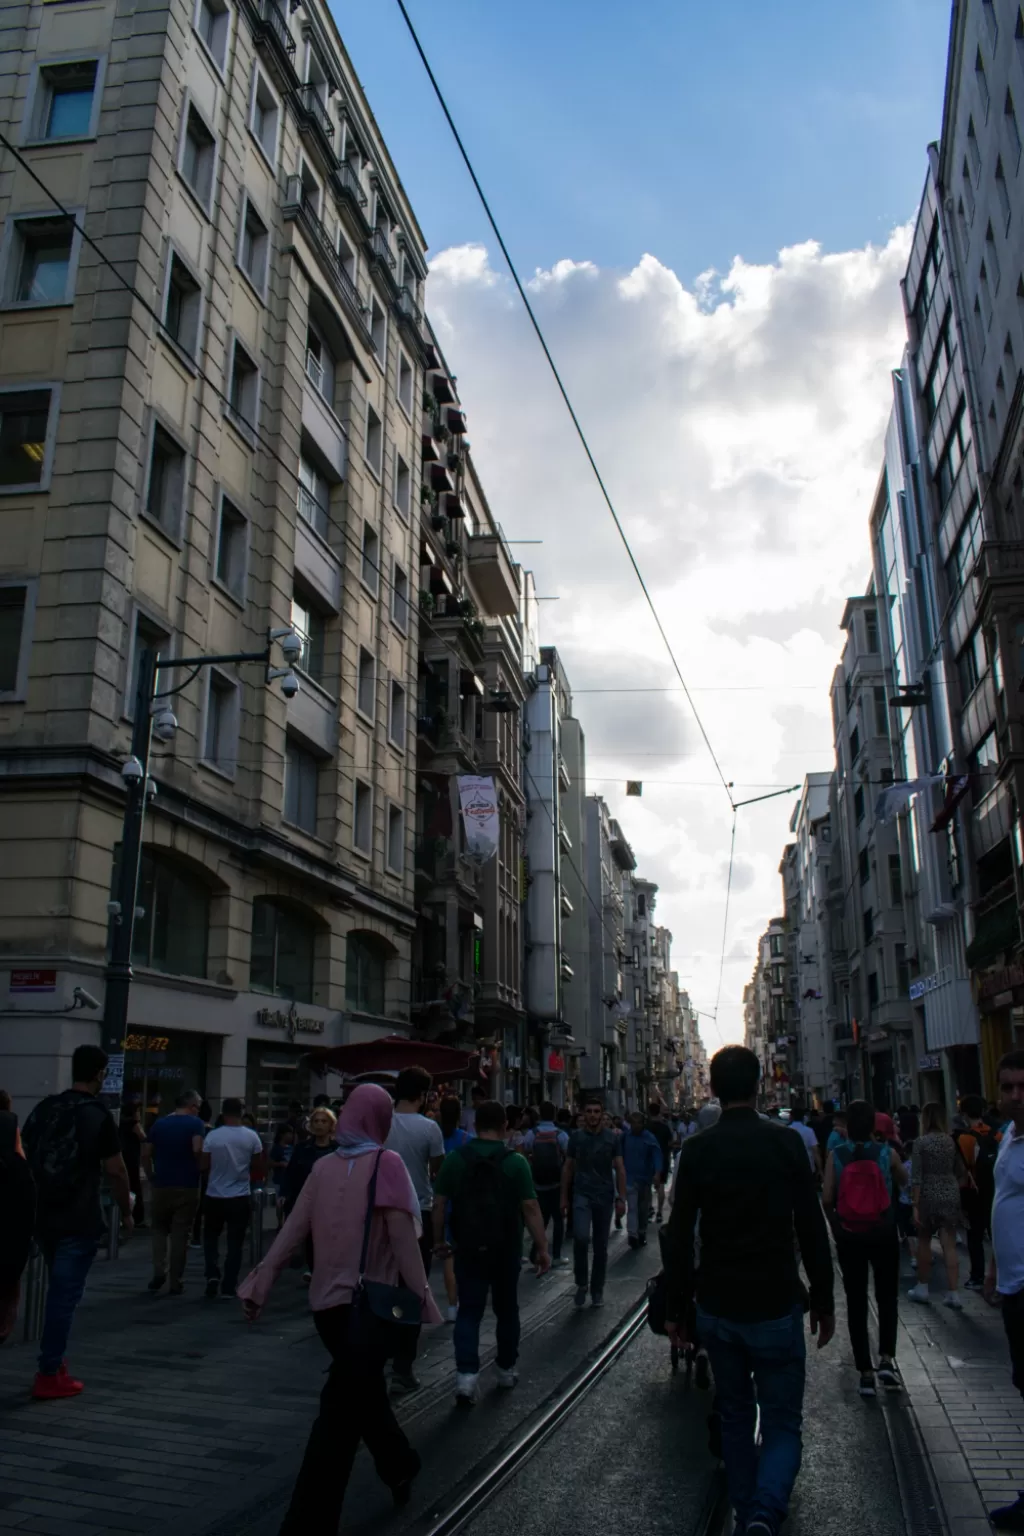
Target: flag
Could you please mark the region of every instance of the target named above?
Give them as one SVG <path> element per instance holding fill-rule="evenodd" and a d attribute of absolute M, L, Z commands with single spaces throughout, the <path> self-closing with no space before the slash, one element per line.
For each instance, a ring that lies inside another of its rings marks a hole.
<path fill-rule="evenodd" d="M 642 797 L 642 781 L 626 781 L 626 795 L 634 797 Z"/>
<path fill-rule="evenodd" d="M 943 774 L 933 774 L 907 781 L 900 781 L 885 787 L 877 798 L 875 806 L 875 819 L 882 824 L 889 822 L 904 808 L 914 796 L 932 786 L 943 782 Z"/>
<path fill-rule="evenodd" d="M 494 779 L 490 777 L 460 776 L 458 782 L 461 809 L 465 831 L 467 856 L 477 865 L 483 865 L 497 854 L 500 826 Z"/>
<path fill-rule="evenodd" d="M 937 815 L 930 829 L 931 832 L 941 832 L 949 825 L 953 818 L 956 809 L 967 793 L 970 787 L 970 774 L 948 775 L 945 782 L 945 797 L 943 807 Z"/>

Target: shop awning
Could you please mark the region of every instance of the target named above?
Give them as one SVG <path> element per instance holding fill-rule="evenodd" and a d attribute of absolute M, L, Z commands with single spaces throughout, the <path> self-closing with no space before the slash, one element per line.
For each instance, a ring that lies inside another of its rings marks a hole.
<path fill-rule="evenodd" d="M 332 1069 L 350 1076 L 378 1073 L 396 1073 L 409 1066 L 420 1066 L 429 1071 L 436 1080 L 449 1080 L 459 1078 L 478 1078 L 480 1074 L 480 1053 L 460 1050 L 437 1043 L 416 1041 L 397 1034 L 375 1040 L 334 1047 L 313 1048 L 308 1054 L 310 1064 L 323 1070 Z"/>
<path fill-rule="evenodd" d="M 993 960 L 998 956 L 1015 950 L 1020 941 L 1020 929 L 1015 898 L 1001 903 L 989 912 L 978 918 L 974 938 L 965 951 L 967 964 L 972 970 Z"/>

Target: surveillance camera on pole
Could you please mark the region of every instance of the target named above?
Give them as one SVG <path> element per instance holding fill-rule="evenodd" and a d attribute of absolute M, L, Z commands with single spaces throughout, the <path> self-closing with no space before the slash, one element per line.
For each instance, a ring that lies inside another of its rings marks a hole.
<path fill-rule="evenodd" d="M 294 630 L 290 628 L 275 629 L 270 632 L 270 639 L 279 643 L 282 655 L 289 666 L 293 666 L 300 661 L 303 649 L 303 642 L 301 638 Z"/>
<path fill-rule="evenodd" d="M 94 1010 L 98 1009 L 100 1005 L 98 1000 L 84 988 L 79 985 L 74 987 L 72 995 L 74 1003 L 80 1007 Z"/>
<path fill-rule="evenodd" d="M 157 741 L 165 744 L 172 741 L 176 733 L 178 726 L 177 718 L 169 706 L 154 707 L 152 714 L 152 734 Z"/>
<path fill-rule="evenodd" d="M 282 693 L 286 700 L 292 700 L 300 691 L 300 682 L 293 669 L 289 668 L 268 668 L 267 675 L 267 682 L 279 680 Z"/>
<path fill-rule="evenodd" d="M 141 782 L 144 776 L 144 768 L 138 757 L 132 755 L 122 764 L 121 776 L 126 785 L 132 786 Z"/>

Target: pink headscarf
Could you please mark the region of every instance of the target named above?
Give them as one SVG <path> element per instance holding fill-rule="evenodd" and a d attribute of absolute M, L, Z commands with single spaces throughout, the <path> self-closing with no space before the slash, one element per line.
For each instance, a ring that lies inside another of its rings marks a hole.
<path fill-rule="evenodd" d="M 880 1134 L 887 1140 L 898 1140 L 897 1133 L 892 1117 L 887 1113 L 880 1111 L 876 1111 L 875 1118 L 875 1131 Z"/>
<path fill-rule="evenodd" d="M 341 1112 L 335 1133 L 340 1157 L 350 1161 L 350 1170 L 365 1156 L 371 1161 L 367 1179 L 372 1178 L 372 1167 L 390 1131 L 393 1115 L 393 1102 L 386 1090 L 374 1084 L 364 1084 L 354 1089 Z M 404 1162 L 396 1152 L 385 1150 L 380 1158 L 374 1204 L 376 1208 L 407 1209 L 419 1228 L 422 1220 L 420 1205 Z"/>

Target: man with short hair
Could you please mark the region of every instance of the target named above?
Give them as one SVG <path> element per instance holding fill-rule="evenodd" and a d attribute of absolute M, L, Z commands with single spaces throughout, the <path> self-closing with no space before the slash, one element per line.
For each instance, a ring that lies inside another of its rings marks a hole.
<path fill-rule="evenodd" d="M 472 1107 L 464 1109 L 460 1118 L 460 1128 L 467 1131 L 472 1135 L 475 1134 L 475 1119 L 476 1111 L 480 1103 L 484 1102 L 488 1096 L 487 1091 L 481 1084 L 477 1083 L 472 1086 L 471 1095 Z"/>
<path fill-rule="evenodd" d="M 255 1130 L 243 1123 L 243 1105 L 239 1098 L 226 1098 L 222 1106 L 222 1124 L 207 1134 L 200 1157 L 200 1167 L 209 1170 L 205 1204 L 204 1250 L 207 1299 L 215 1299 L 219 1293 L 224 1298 L 234 1297 L 240 1271 L 244 1240 L 250 1217 L 252 1177 L 262 1178 L 265 1162 L 263 1144 Z M 220 1234 L 227 1229 L 223 1277 L 219 1261 Z"/>
<path fill-rule="evenodd" d="M 995 1193 L 991 1217 L 992 1250 L 985 1282 L 985 1295 L 989 1301 L 1001 1301 L 1003 1322 L 1010 1353 L 1013 1383 L 1024 1398 L 1024 1050 L 1017 1049 L 1004 1055 L 999 1062 L 998 1077 L 1001 1115 L 1010 1121 L 1003 1132 L 994 1172 Z M 996 1530 L 1024 1532 L 1024 1489 L 1014 1503 L 989 1512 L 989 1519 Z"/>
<path fill-rule="evenodd" d="M 524 1151 L 529 1161 L 542 1219 L 546 1233 L 548 1224 L 552 1222 L 552 1262 L 555 1269 L 563 1266 L 561 1252 L 564 1233 L 564 1222 L 561 1206 L 561 1180 L 569 1143 L 569 1133 L 557 1124 L 555 1106 L 548 1100 L 539 1105 L 540 1118 L 535 1128 L 527 1132 L 524 1139 Z M 531 1263 L 537 1263 L 537 1250 L 535 1245 L 531 1250 Z"/>
<path fill-rule="evenodd" d="M 431 1214 L 434 1208 L 433 1182 L 444 1159 L 444 1139 L 439 1123 L 422 1114 L 433 1081 L 430 1073 L 422 1067 L 412 1066 L 399 1073 L 395 1086 L 396 1101 L 392 1124 L 384 1147 L 399 1154 L 408 1170 L 421 1210 L 423 1225 L 420 1247 L 425 1273 L 429 1277 L 434 1246 L 432 1235 Z M 403 1327 L 401 1341 L 394 1357 L 391 1380 L 392 1390 L 398 1393 L 417 1391 L 420 1384 L 413 1369 L 421 1330 L 417 1327 Z"/>
<path fill-rule="evenodd" d="M 583 1106 L 584 1126 L 571 1134 L 562 1179 L 562 1211 L 567 1216 L 571 1205 L 576 1289 L 574 1303 L 578 1310 L 586 1305 L 588 1286 L 588 1267 L 591 1236 L 593 1241 L 593 1262 L 589 1282 L 592 1306 L 602 1307 L 613 1206 L 620 1219 L 626 1208 L 626 1181 L 619 1134 L 603 1128 L 603 1108 L 599 1100 L 591 1099 Z"/>
<path fill-rule="evenodd" d="M 198 1092 L 191 1090 L 179 1095 L 173 1112 L 153 1122 L 142 1149 L 142 1157 L 151 1188 L 153 1275 L 147 1289 L 154 1294 L 160 1291 L 169 1275 L 169 1295 L 180 1295 L 184 1292 L 183 1279 L 189 1238 L 198 1205 L 200 1173 L 199 1161 L 203 1148 L 205 1126 L 197 1111 L 202 1099 Z"/>
<path fill-rule="evenodd" d="M 628 1125 L 621 1137 L 620 1144 L 625 1170 L 627 1197 L 627 1230 L 629 1246 L 634 1250 L 647 1244 L 646 1229 L 650 1214 L 652 1186 L 661 1176 L 663 1168 L 662 1155 L 658 1139 L 645 1125 L 643 1115 L 635 1110 L 629 1117 Z"/>
<path fill-rule="evenodd" d="M 81 1392 L 85 1383 L 69 1374 L 64 1358 L 71 1324 L 105 1228 L 101 1202 L 101 1180 L 105 1173 L 121 1213 L 122 1233 L 129 1234 L 133 1228 L 129 1180 L 114 1119 L 99 1099 L 109 1059 L 99 1046 L 79 1045 L 72 1056 L 72 1088 L 42 1100 L 30 1114 L 23 1130 L 24 1150 L 37 1185 L 36 1233 L 48 1272 L 46 1310 L 32 1397 L 45 1400 L 68 1398 Z"/>
<path fill-rule="evenodd" d="M 721 1105 L 720 1121 L 684 1143 L 679 1159 L 666 1250 L 666 1330 L 677 1348 L 685 1344 L 687 1310 L 696 1298 L 696 1331 L 710 1358 L 722 1420 L 723 1454 L 737 1528 L 749 1536 L 778 1536 L 801 1460 L 801 1422 L 805 1374 L 804 1297 L 794 1245 L 794 1232 L 809 1283 L 810 1327 L 822 1348 L 834 1334 L 833 1273 L 828 1234 L 806 1152 L 795 1136 L 781 1135 L 756 1110 L 760 1066 L 757 1055 L 740 1045 L 719 1050 L 711 1061 L 711 1086 Z M 695 1238 L 700 1219 L 700 1269 L 695 1271 Z M 760 1410 L 761 1447 L 754 1437 Z"/>
<path fill-rule="evenodd" d="M 436 1179 L 432 1226 L 435 1253 L 446 1258 L 451 1250 L 444 1237 L 447 1206 L 450 1199 L 455 1273 L 459 1302 L 454 1334 L 457 1403 L 468 1406 L 476 1401 L 480 1366 L 479 1331 L 489 1291 L 496 1320 L 498 1386 L 512 1389 L 518 1380 L 516 1369 L 520 1332 L 517 1290 L 520 1271 L 524 1223 L 531 1230 L 538 1275 L 550 1266 L 545 1227 L 527 1159 L 505 1146 L 506 1108 L 495 1100 L 482 1100 L 475 1109 L 476 1138 L 448 1154 Z"/>
<path fill-rule="evenodd" d="M 818 1138 L 814 1130 L 806 1121 L 806 1109 L 802 1102 L 794 1101 L 791 1108 L 790 1129 L 798 1134 L 805 1148 L 812 1172 L 819 1181 L 822 1175 L 822 1161 Z"/>
<path fill-rule="evenodd" d="M 655 1180 L 656 1198 L 656 1221 L 659 1225 L 662 1222 L 666 1182 L 671 1171 L 673 1143 L 674 1139 L 672 1127 L 663 1115 L 661 1100 L 653 1099 L 648 1102 L 648 1116 L 645 1129 L 657 1140 L 661 1157 L 661 1166 Z"/>

